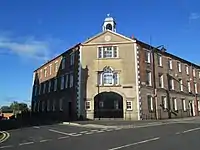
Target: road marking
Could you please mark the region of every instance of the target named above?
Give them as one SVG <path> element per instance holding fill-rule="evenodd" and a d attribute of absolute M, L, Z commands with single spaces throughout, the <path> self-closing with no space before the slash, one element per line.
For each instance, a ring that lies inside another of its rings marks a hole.
<path fill-rule="evenodd" d="M 106 132 L 102 130 L 98 130 L 100 131 L 97 131 L 97 133 L 101 133 Z"/>
<path fill-rule="evenodd" d="M 59 137 L 58 140 L 63 139 L 69 138 L 69 136 L 65 136 L 63 137 Z"/>
<path fill-rule="evenodd" d="M 178 133 L 174 133 L 177 135 L 182 134 L 180 132 L 176 132 Z"/>
<path fill-rule="evenodd" d="M 51 139 L 46 139 L 44 140 L 40 140 L 40 143 L 51 141 Z"/>
<path fill-rule="evenodd" d="M 118 150 L 123 148 L 130 147 L 132 146 L 141 144 L 153 141 L 159 140 L 161 138 L 159 137 L 155 137 L 157 138 L 153 138 L 151 139 L 145 140 L 138 142 L 125 145 L 113 148 L 107 150 Z"/>
<path fill-rule="evenodd" d="M 40 128 L 39 126 L 33 126 L 33 128 L 37 129 L 41 129 Z"/>
<path fill-rule="evenodd" d="M 107 132 L 112 131 L 113 131 L 113 129 L 108 129 L 104 131 L 109 131 Z"/>
<path fill-rule="evenodd" d="M 115 130 L 121 130 L 123 128 L 115 128 Z"/>
<path fill-rule="evenodd" d="M 86 133 L 90 131 L 80 131 L 82 132 L 78 132 L 81 133 Z"/>
<path fill-rule="evenodd" d="M 19 146 L 27 145 L 35 143 L 33 142 L 27 142 L 25 143 L 20 143 Z"/>
<path fill-rule="evenodd" d="M 99 130 L 91 130 L 91 132 L 97 132 Z"/>
<path fill-rule="evenodd" d="M 70 135 L 73 136 L 81 136 L 83 134 L 72 134 L 74 135 Z M 86 134 L 87 134 L 87 133 L 86 132 Z"/>
<path fill-rule="evenodd" d="M 71 133 L 67 133 L 55 130 L 51 129 L 49 129 L 50 132 L 61 133 L 59 134 L 67 135 L 71 135 L 73 133 L 69 134 Z"/>
<path fill-rule="evenodd" d="M 183 131 L 182 133 L 186 133 L 198 130 L 200 130 L 200 128 L 193 128 L 195 129 L 191 129 Z"/>
<path fill-rule="evenodd" d="M 84 133 L 88 135 L 90 134 L 93 134 L 95 132 L 87 132 L 89 133 Z"/>
<path fill-rule="evenodd" d="M 9 148 L 14 147 L 12 145 L 9 145 L 5 146 L 1 146 L 0 149 Z"/>
<path fill-rule="evenodd" d="M 10 136 L 10 134 L 8 132 L 4 131 L 0 131 L 1 134 L 2 132 L 3 136 L 1 140 L 0 138 L 0 143 L 2 143 L 6 141 Z"/>

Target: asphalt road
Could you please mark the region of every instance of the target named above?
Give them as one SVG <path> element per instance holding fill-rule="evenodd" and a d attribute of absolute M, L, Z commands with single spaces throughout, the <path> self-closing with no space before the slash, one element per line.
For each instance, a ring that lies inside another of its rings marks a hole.
<path fill-rule="evenodd" d="M 74 150 L 153 150 L 157 149 L 168 150 L 178 150 L 176 149 L 185 150 L 199 150 L 200 144 L 200 123 L 183 123 L 167 124 L 134 128 L 125 129 L 123 128 L 103 129 L 101 128 L 90 128 L 76 127 L 64 125 L 57 125 L 38 127 L 34 127 L 18 130 L 9 131 L 11 137 L 5 142 L 0 144 L 0 149 L 7 150 L 34 150 L 38 149 L 47 150 L 67 150 L 65 149 Z"/>

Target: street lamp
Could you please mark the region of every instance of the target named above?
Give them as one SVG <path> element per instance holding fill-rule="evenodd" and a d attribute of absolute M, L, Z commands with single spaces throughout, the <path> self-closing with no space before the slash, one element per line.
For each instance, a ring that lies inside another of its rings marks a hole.
<path fill-rule="evenodd" d="M 158 119 L 157 103 L 157 93 L 156 84 L 155 69 L 155 58 L 154 53 L 155 55 L 155 50 L 158 50 L 159 49 L 160 51 L 159 47 L 160 49 L 161 47 L 161 51 L 166 51 L 166 48 L 165 50 L 164 45 L 162 45 L 155 47 L 151 47 L 152 59 L 152 65 L 153 79 L 153 99 L 155 111 L 155 118 Z"/>

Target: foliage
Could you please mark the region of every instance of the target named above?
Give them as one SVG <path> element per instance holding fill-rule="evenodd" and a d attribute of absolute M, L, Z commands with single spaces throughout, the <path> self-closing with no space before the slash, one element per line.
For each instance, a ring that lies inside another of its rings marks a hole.
<path fill-rule="evenodd" d="M 20 103 L 16 101 L 13 102 L 13 104 L 12 102 L 10 106 L 2 106 L 1 108 L 2 112 L 14 112 L 14 114 L 16 114 L 23 111 L 28 111 L 28 105 L 25 103 L 20 102 L 22 103 Z"/>

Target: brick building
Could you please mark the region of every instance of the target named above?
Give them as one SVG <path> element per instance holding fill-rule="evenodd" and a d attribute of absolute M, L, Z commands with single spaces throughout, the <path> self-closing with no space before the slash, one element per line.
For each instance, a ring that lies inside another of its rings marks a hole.
<path fill-rule="evenodd" d="M 159 49 L 142 42 L 134 38 L 130 38 L 122 35 L 116 32 L 116 24 L 113 18 L 109 16 L 103 22 L 102 32 L 81 43 L 76 45 L 67 51 L 48 62 L 34 71 L 34 79 L 32 99 L 32 110 L 34 115 L 42 116 L 47 118 L 64 119 L 62 120 L 84 118 L 92 119 L 99 118 L 121 118 L 128 120 L 155 119 L 193 116 L 198 115 L 200 108 L 198 106 L 199 100 L 200 66 L 194 64 L 169 53 L 163 48 Z"/>

